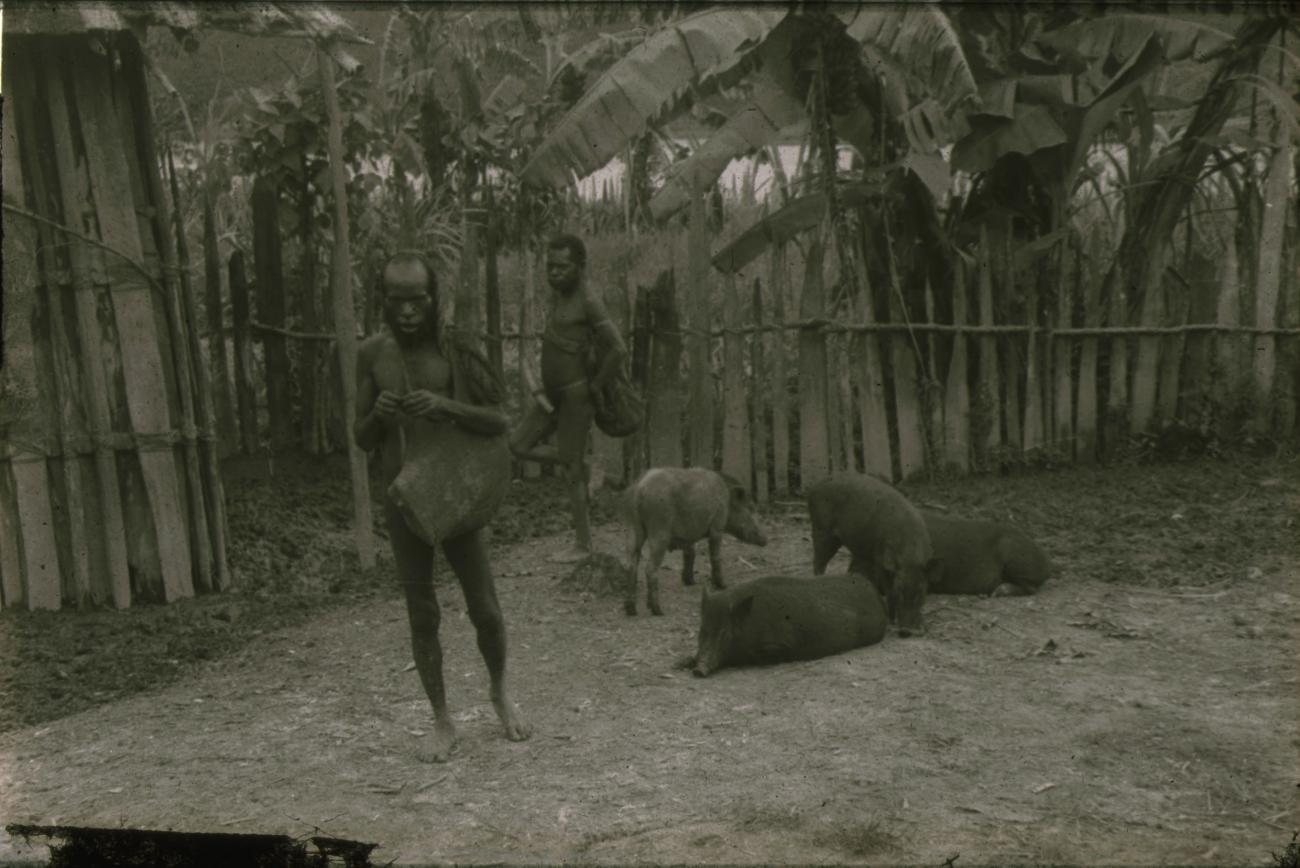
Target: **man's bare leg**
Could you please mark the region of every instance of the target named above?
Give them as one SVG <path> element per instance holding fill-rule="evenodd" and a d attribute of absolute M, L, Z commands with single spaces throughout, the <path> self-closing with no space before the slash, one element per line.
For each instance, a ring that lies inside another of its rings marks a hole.
<path fill-rule="evenodd" d="M 531 730 L 507 694 L 506 677 L 506 636 L 504 620 L 496 594 L 489 561 L 479 530 L 444 543 L 443 550 L 461 586 L 470 619 L 476 629 L 477 643 L 488 669 L 490 681 L 490 698 L 507 736 L 511 741 L 523 741 L 531 735 Z"/>
<path fill-rule="evenodd" d="M 587 446 L 594 410 L 589 389 L 585 381 L 565 388 L 558 410 L 557 441 L 559 455 L 565 461 L 565 481 L 568 486 L 571 516 L 575 534 L 573 550 L 555 558 L 562 562 L 576 562 L 590 556 L 592 546 L 590 529 L 588 479 L 589 470 L 586 461 Z"/>
<path fill-rule="evenodd" d="M 439 640 L 440 614 L 432 579 L 433 549 L 412 533 L 399 513 L 389 505 L 386 510 L 390 537 L 406 601 L 413 657 L 422 685 L 434 712 L 433 733 L 417 752 L 417 757 L 424 762 L 446 762 L 455 746 L 456 734 L 446 702 L 442 665 L 442 653 Z"/>

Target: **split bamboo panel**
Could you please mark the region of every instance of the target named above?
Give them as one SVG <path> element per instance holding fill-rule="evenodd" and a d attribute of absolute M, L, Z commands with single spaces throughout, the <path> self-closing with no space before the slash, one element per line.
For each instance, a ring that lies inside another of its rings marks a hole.
<path fill-rule="evenodd" d="M 523 397 L 522 412 L 526 412 L 535 399 L 533 394 L 538 385 L 530 372 L 533 361 L 538 358 L 538 341 L 533 331 L 533 322 L 541 324 L 542 320 L 537 311 L 536 273 L 541 269 L 537 261 L 541 254 L 526 242 L 521 254 L 524 263 L 525 275 L 522 297 L 518 309 L 520 344 L 518 357 L 520 390 Z M 518 462 L 523 478 L 538 478 L 542 472 L 540 465 L 534 461 Z"/>
<path fill-rule="evenodd" d="M 1030 273 L 1026 282 L 1026 322 L 1028 329 L 1024 345 L 1025 374 L 1024 397 L 1024 408 L 1021 447 L 1025 452 L 1041 448 L 1044 442 L 1043 405 L 1040 378 L 1040 342 L 1038 338 L 1039 290 L 1036 274 Z M 1011 235 L 1008 231 L 1007 237 L 1007 250 L 1004 264 L 1007 270 L 1007 287 L 1014 287 L 1017 277 L 1015 262 L 1010 249 Z M 1013 291 L 1008 297 L 1014 297 Z"/>
<path fill-rule="evenodd" d="M 1164 336 L 1159 366 L 1159 380 L 1157 392 L 1158 404 L 1158 419 L 1169 421 L 1177 418 L 1181 378 L 1186 340 L 1186 332 Z M 1190 293 L 1182 287 L 1169 290 L 1175 296 L 1164 305 L 1169 313 L 1167 324 L 1173 326 L 1181 326 L 1186 324 L 1191 302 Z"/>
<path fill-rule="evenodd" d="M 1259 255 L 1255 296 L 1255 327 L 1272 330 L 1277 324 L 1279 302 L 1284 279 L 1282 267 L 1286 259 L 1284 244 L 1288 211 L 1294 211 L 1294 200 L 1290 197 L 1292 161 L 1295 155 L 1291 143 L 1291 125 L 1283 121 L 1279 113 L 1277 128 L 1277 144 L 1270 163 L 1264 194 L 1265 207 L 1259 241 Z M 1261 429 L 1266 429 L 1270 423 L 1275 376 L 1276 338 L 1270 334 L 1257 334 L 1254 342 L 1253 385 L 1258 404 L 1257 420 Z"/>
<path fill-rule="evenodd" d="M 1128 433 L 1127 413 L 1129 389 L 1128 363 L 1129 357 L 1128 336 L 1116 335 L 1110 339 L 1109 378 L 1106 411 L 1103 427 L 1104 450 L 1109 453 L 1118 448 Z M 1124 289 L 1123 264 L 1117 259 L 1109 269 L 1106 286 L 1107 324 L 1112 327 L 1126 325 L 1127 298 Z"/>
<path fill-rule="evenodd" d="M 1216 375 L 1215 379 L 1217 403 L 1222 407 L 1230 407 L 1234 401 L 1234 395 L 1241 383 L 1240 369 L 1243 359 L 1240 340 L 1236 334 L 1224 333 L 1215 336 Z M 1220 274 L 1220 288 L 1215 321 L 1221 326 L 1236 327 L 1240 319 L 1240 287 L 1237 252 L 1234 234 L 1228 233 Z"/>
<path fill-rule="evenodd" d="M 650 391 L 651 318 L 650 307 L 650 288 L 638 285 L 634 305 L 631 352 L 631 378 L 634 385 L 647 400 L 647 410 Z M 647 413 L 647 419 L 638 431 L 624 441 L 628 444 L 628 462 L 629 480 L 636 480 L 650 466 L 648 462 L 648 429 L 651 423 Z"/>

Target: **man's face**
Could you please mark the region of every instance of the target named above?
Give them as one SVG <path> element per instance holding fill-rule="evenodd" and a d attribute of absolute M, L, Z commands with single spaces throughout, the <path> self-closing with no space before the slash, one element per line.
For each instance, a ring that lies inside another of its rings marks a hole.
<path fill-rule="evenodd" d="M 547 276 L 549 285 L 556 291 L 565 292 L 570 291 L 577 286 L 581 268 L 573 259 L 572 251 L 568 248 L 553 248 L 548 250 L 547 257 Z"/>
<path fill-rule="evenodd" d="M 402 262 L 389 265 L 383 274 L 385 319 L 398 337 L 414 337 L 424 331 L 432 313 L 432 299 L 427 291 L 428 276 L 422 266 L 417 263 Z"/>

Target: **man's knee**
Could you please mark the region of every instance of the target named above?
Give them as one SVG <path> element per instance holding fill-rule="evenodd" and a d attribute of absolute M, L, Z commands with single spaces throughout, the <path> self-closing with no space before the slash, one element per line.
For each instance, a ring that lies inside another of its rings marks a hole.
<path fill-rule="evenodd" d="M 565 464 L 564 470 L 566 481 L 575 485 L 579 484 L 586 485 L 590 477 L 590 468 L 585 460 L 570 461 Z"/>
<path fill-rule="evenodd" d="M 413 630 L 437 632 L 440 624 L 441 612 L 431 580 L 427 579 L 421 580 L 412 576 L 402 576 L 409 620 Z"/>

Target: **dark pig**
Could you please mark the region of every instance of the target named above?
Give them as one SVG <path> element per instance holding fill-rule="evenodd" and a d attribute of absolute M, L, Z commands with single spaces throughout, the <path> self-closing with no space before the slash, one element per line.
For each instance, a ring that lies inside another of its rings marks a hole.
<path fill-rule="evenodd" d="M 1033 594 L 1051 574 L 1051 563 L 1037 544 L 1020 530 L 1002 523 L 951 518 L 928 512 L 922 512 L 940 568 L 930 579 L 928 592 L 946 594 L 1018 595 Z"/>
<path fill-rule="evenodd" d="M 923 632 L 922 608 L 929 577 L 939 569 L 925 523 L 918 510 L 900 493 L 889 484 L 868 476 L 846 474 L 823 480 L 811 486 L 807 495 L 814 552 L 814 573 L 820 576 L 841 545 L 847 547 L 852 557 L 849 572 L 868 576 L 883 598 L 890 622 L 897 624 L 900 636 Z"/>
<path fill-rule="evenodd" d="M 715 588 L 724 588 L 721 563 L 722 534 L 727 533 L 747 543 L 766 546 L 766 537 L 756 523 L 750 498 L 744 486 L 728 476 L 704 468 L 654 468 L 647 471 L 629 489 L 625 502 L 625 517 L 633 531 L 630 553 L 632 572 L 623 607 L 628 615 L 635 615 L 642 547 L 649 542 L 649 556 L 645 576 L 647 608 L 655 615 L 663 615 L 659 602 L 657 573 L 667 549 L 681 550 L 683 554 L 682 583 L 694 585 L 694 543 L 705 538 L 709 539 L 710 579 Z"/>
<path fill-rule="evenodd" d="M 725 591 L 710 592 L 706 585 L 701 602 L 701 618 L 696 655 L 693 666 L 694 675 L 703 677 L 723 667 L 814 659 L 877 643 L 886 633 L 886 619 L 882 599 L 869 579 L 861 574 L 810 578 L 771 576 L 754 580 Z"/>

